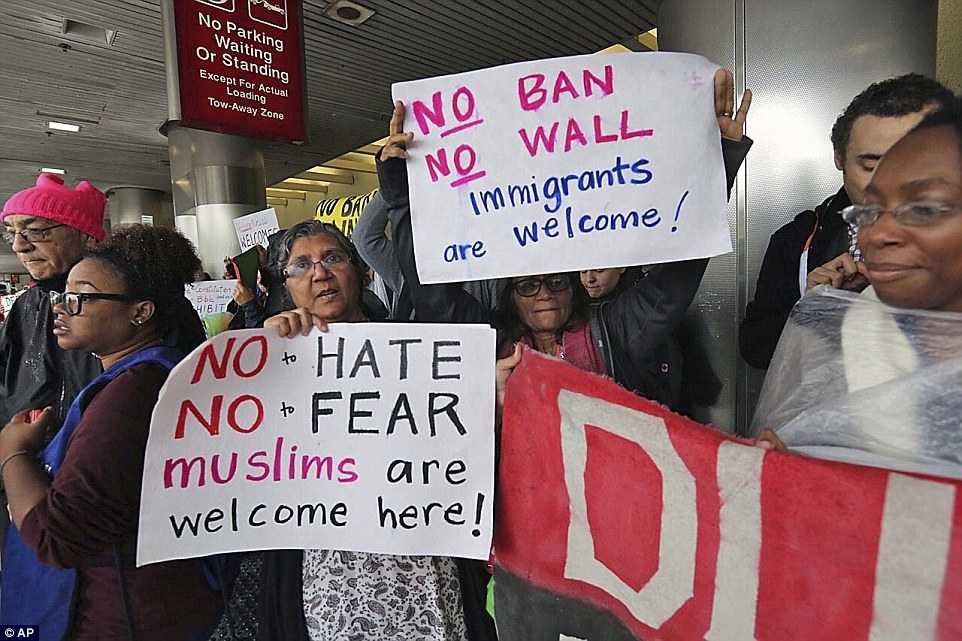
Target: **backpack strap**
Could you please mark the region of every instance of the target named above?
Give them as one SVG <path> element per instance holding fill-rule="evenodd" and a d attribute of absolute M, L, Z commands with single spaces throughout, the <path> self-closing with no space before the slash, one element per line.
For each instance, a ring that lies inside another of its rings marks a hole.
<path fill-rule="evenodd" d="M 592 304 L 589 308 L 589 325 L 592 337 L 602 357 L 606 371 L 609 377 L 616 379 L 615 364 L 614 357 L 611 350 L 611 343 L 606 324 L 603 317 L 602 312 L 603 307 L 608 304 L 608 300 L 599 304 Z"/>

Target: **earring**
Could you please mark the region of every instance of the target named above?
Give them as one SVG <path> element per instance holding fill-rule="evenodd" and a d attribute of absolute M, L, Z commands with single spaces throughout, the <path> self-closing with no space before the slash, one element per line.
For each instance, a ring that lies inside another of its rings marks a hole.
<path fill-rule="evenodd" d="M 140 327 L 138 326 L 142 326 L 143 322 L 142 320 L 138 319 L 132 319 L 130 322 L 134 325 Z"/>

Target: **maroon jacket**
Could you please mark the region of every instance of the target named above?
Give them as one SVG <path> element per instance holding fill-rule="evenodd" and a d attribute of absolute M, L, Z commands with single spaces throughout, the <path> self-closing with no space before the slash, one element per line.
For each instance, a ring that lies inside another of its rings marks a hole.
<path fill-rule="evenodd" d="M 222 597 L 207 586 L 197 559 L 159 563 L 136 568 L 134 562 L 144 459 L 151 414 L 168 371 L 156 363 L 135 365 L 118 376 L 92 399 L 69 443 L 63 464 L 43 498 L 24 518 L 20 531 L 23 541 L 33 549 L 40 561 L 54 567 L 78 567 L 75 617 L 70 638 L 126 641 L 129 637 L 118 572 L 113 560 L 113 544 L 119 542 L 124 561 L 123 571 L 137 640 L 188 639 L 215 625 L 223 608 Z"/>

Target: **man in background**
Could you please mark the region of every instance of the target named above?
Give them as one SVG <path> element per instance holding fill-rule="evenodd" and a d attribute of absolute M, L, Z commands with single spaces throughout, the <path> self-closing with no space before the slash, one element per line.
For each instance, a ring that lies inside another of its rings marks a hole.
<path fill-rule="evenodd" d="M 103 193 L 84 180 L 71 190 L 57 175 L 41 174 L 34 187 L 15 193 L 4 205 L 0 215 L 4 236 L 31 277 L 31 284 L 15 301 L 0 331 L 0 430 L 19 412 L 49 407 L 53 408 L 56 430 L 60 427 L 70 405 L 79 392 L 102 371 L 99 359 L 90 353 L 61 350 L 53 333 L 53 316 L 49 298 L 49 291 L 64 292 L 69 270 L 81 260 L 93 245 L 105 237 L 103 224 L 106 199 Z M 0 540 L 5 540 L 9 514 L 3 508 L 0 517 Z M 0 499 L 5 507 L 7 498 L 4 491 Z M 46 435 L 49 442 L 55 431 Z"/>
<path fill-rule="evenodd" d="M 31 285 L 14 304 L 0 334 L 0 428 L 20 411 L 51 406 L 59 424 L 77 393 L 101 371 L 98 359 L 89 354 L 61 350 L 53 333 L 53 316 L 49 299 L 49 291 L 63 292 L 69 271 L 105 233 L 103 223 L 106 200 L 104 194 L 87 182 L 81 182 L 73 189 L 66 187 L 63 180 L 53 175 L 41 174 L 34 187 L 18 192 L 6 202 L 0 214 L 5 238 L 32 279 Z"/>
<path fill-rule="evenodd" d="M 866 286 L 867 280 L 859 269 L 855 230 L 842 220 L 839 211 L 852 204 L 861 204 L 873 171 L 881 156 L 929 113 L 954 99 L 952 92 L 934 80 L 912 73 L 872 84 L 855 98 L 835 122 L 831 134 L 836 168 L 842 171 L 843 186 L 814 209 L 802 212 L 774 233 L 770 240 L 758 277 L 754 299 L 748 306 L 738 332 L 741 356 L 753 367 L 767 369 L 791 309 L 808 288 L 821 284 L 856 290 Z"/>

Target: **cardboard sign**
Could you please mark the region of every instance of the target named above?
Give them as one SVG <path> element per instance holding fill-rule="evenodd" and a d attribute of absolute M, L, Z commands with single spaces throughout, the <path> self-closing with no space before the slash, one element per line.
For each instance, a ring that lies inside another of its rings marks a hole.
<path fill-rule="evenodd" d="M 497 516 L 495 609 L 500 640 L 544 641 L 573 638 L 591 641 L 723 639 L 789 640 L 946 639 L 962 637 L 962 505 L 957 500 L 959 482 L 766 451 L 673 414 L 605 380 L 527 352 L 509 382 L 502 435 Z"/>
<path fill-rule="evenodd" d="M 435 283 L 598 268 L 655 263 L 711 256 L 731 251 L 724 171 L 713 99 L 713 76 L 718 66 L 692 54 L 637 53 L 612 56 L 582 56 L 522 63 L 393 85 L 393 97 L 406 105 L 404 130 L 414 132 L 408 165 L 412 219 L 418 270 L 422 282 Z"/>
<path fill-rule="evenodd" d="M 328 332 L 280 339 L 274 329 L 225 332 L 198 348 L 170 374 L 153 414 L 146 456 L 137 557 L 137 565 L 227 551 L 290 548 L 322 548 L 395 554 L 442 555 L 487 559 L 491 537 L 494 445 L 493 406 L 494 331 L 483 326 L 336 323 Z"/>
<path fill-rule="evenodd" d="M 339 198 L 322 200 L 317 203 L 314 219 L 333 224 L 350 239 L 358 219 L 361 213 L 377 192 L 376 188 L 369 193 Z"/>
<path fill-rule="evenodd" d="M 268 140 L 300 143 L 306 141 L 304 81 L 300 0 L 174 0 L 180 103 L 181 126 Z"/>
<path fill-rule="evenodd" d="M 233 221 L 240 245 L 241 253 L 257 245 L 267 248 L 269 236 L 280 229 L 275 210 L 271 208 L 236 218 Z"/>

